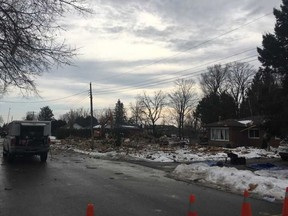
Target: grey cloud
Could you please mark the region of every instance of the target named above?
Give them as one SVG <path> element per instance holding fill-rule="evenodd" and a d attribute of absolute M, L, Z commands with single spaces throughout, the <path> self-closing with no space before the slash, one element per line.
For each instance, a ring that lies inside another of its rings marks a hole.
<path fill-rule="evenodd" d="M 197 23 L 201 26 L 205 25 L 217 27 L 222 24 L 226 24 L 231 21 L 231 14 L 242 12 L 249 12 L 254 15 L 263 14 L 270 11 L 272 12 L 271 3 L 272 1 L 277 7 L 281 2 L 281 0 L 243 0 L 239 1 L 219 0 L 215 1 L 207 0 L 166 0 L 167 1 L 159 0 L 148 1 L 136 0 L 123 0 L 119 1 L 115 0 L 107 0 L 100 3 L 106 6 L 106 4 L 114 8 L 115 12 L 109 13 L 111 20 L 116 19 L 122 19 L 127 22 L 133 22 L 133 18 L 137 13 L 137 11 L 145 11 L 156 14 L 168 23 L 176 25 L 184 25 L 189 27 L 191 23 Z"/>
<path fill-rule="evenodd" d="M 163 30 L 159 30 L 151 26 L 147 27 L 145 27 L 141 29 L 136 29 L 131 32 L 135 33 L 133 34 L 139 37 L 148 38 L 157 40 L 161 40 L 162 41 L 166 39 L 164 38 L 169 38 L 170 36 L 173 32 L 173 27 L 169 27 Z"/>
<path fill-rule="evenodd" d="M 260 16 L 271 10 L 271 0 L 265 0 L 261 1 L 251 0 L 236 1 L 220 0 L 215 1 L 205 0 L 180 0 L 165 0 L 144 1 L 140 0 L 124 0 L 120 1 L 114 0 L 105 0 L 100 3 L 107 9 L 106 18 L 108 18 L 102 29 L 91 26 L 87 26 L 92 32 L 103 31 L 112 35 L 124 32 L 132 34 L 137 37 L 137 41 L 145 43 L 146 39 L 151 39 L 151 43 L 157 43 L 157 41 L 166 42 L 167 47 L 172 50 L 178 52 L 182 52 L 188 50 L 192 53 L 195 49 L 205 49 L 211 45 L 219 47 L 218 53 L 219 57 L 224 54 L 223 47 L 229 47 L 239 40 L 240 36 L 230 35 L 205 43 L 208 41 L 224 33 L 247 21 Z M 71 68 L 62 70 L 62 76 L 69 76 L 74 77 L 84 82 L 91 80 L 102 80 L 101 82 L 108 84 L 127 85 L 132 85 L 140 80 L 156 79 L 157 74 L 150 75 L 144 74 L 133 75 L 134 68 L 139 73 L 137 66 L 153 64 L 155 61 L 151 60 L 135 61 L 114 61 L 77 62 L 78 67 Z M 149 12 L 158 16 L 165 22 L 166 29 L 160 30 L 153 27 L 137 26 L 136 19 L 138 11 L 144 11 Z M 208 52 L 204 55 L 200 55 L 196 58 L 168 58 L 164 62 L 168 64 L 186 64 L 190 61 L 196 62 L 206 60 L 215 57 Z M 231 19 L 231 14 L 243 12 L 246 16 L 239 17 L 235 20 Z M 279 4 L 282 0 L 274 0 L 275 5 Z M 123 75 L 123 71 L 130 72 Z M 82 67 L 86 70 L 81 71 Z"/>
<path fill-rule="evenodd" d="M 270 12 L 272 13 L 274 7 L 277 8 L 279 8 L 279 6 L 282 2 L 282 0 L 265 0 L 257 1 L 253 0 L 255 1 L 246 1 L 246 3 L 243 7 L 243 10 L 248 11 L 249 11 L 249 15 L 254 15 L 265 14 Z"/>
<path fill-rule="evenodd" d="M 54 70 L 48 74 L 52 78 L 57 76 L 58 79 L 65 78 L 73 79 L 79 82 L 91 82 L 89 81 L 97 82 L 101 81 L 103 83 L 110 84 L 114 84 L 125 85 L 130 83 L 132 85 L 134 80 L 141 79 L 139 80 L 149 79 L 162 74 L 160 73 L 155 73 L 151 74 L 147 73 L 147 69 L 149 71 L 148 65 L 156 61 L 151 59 L 152 60 L 134 61 L 103 61 L 105 62 L 97 61 L 79 61 L 74 63 L 78 66 L 63 67 L 58 70 Z M 142 74 L 141 71 L 145 66 L 145 70 Z"/>
<path fill-rule="evenodd" d="M 125 29 L 125 28 L 120 26 L 117 26 L 113 27 L 108 27 L 104 29 L 106 32 L 111 33 L 119 33 L 124 31 Z"/>
<path fill-rule="evenodd" d="M 256 16 L 260 16 L 266 13 L 270 10 L 272 13 L 271 0 L 256 1 L 256 0 L 231 1 L 223 0 L 212 1 L 208 0 L 181 0 L 181 3 L 177 0 L 169 0 L 165 1 L 161 0 L 147 1 L 144 2 L 139 0 L 124 0 L 120 1 L 112 0 L 107 1 L 101 3 L 103 4 L 107 4 L 116 10 L 113 12 L 109 13 L 109 22 L 112 27 L 107 27 L 106 31 L 110 33 L 117 33 L 125 31 L 138 37 L 145 39 L 152 39 L 164 42 L 167 42 L 167 46 L 175 50 L 181 51 L 208 40 L 232 29 L 236 26 L 243 24 L 248 20 L 254 19 Z M 137 15 L 137 11 L 145 11 L 159 16 L 169 27 L 161 31 L 153 27 L 135 28 L 135 18 Z M 230 15 L 241 12 L 246 15 L 233 20 Z M 275 5 L 279 4 L 282 0 L 274 0 Z M 122 22 L 121 26 L 116 23 L 120 21 Z M 228 41 L 226 37 L 225 45 Z M 212 43 L 220 43 L 215 41 Z"/>

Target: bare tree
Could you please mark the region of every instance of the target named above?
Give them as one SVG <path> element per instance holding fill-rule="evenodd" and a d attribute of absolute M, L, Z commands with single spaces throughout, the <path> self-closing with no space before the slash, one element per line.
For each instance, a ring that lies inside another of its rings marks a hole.
<path fill-rule="evenodd" d="M 84 0 L 5 0 L 0 0 L 0 89 L 1 93 L 5 92 L 9 86 L 14 86 L 25 92 L 37 92 L 34 79 L 45 71 L 49 70 L 54 65 L 58 66 L 64 64 L 71 64 L 71 59 L 76 53 L 76 49 L 68 47 L 65 41 L 57 41 L 57 35 L 62 28 L 57 24 L 57 20 L 69 11 L 75 10 L 81 13 L 85 13 L 89 11 L 84 5 Z"/>
<path fill-rule="evenodd" d="M 142 124 L 143 116 L 143 107 L 141 105 L 140 101 L 136 99 L 136 100 L 135 104 L 131 103 L 130 103 L 129 107 L 130 107 L 131 114 L 130 121 L 135 124 L 139 125 Z"/>
<path fill-rule="evenodd" d="M 86 117 L 90 116 L 90 110 L 86 108 L 86 109 L 82 107 L 77 109 L 76 108 L 75 112 L 77 116 L 78 117 L 82 117 L 86 118 Z"/>
<path fill-rule="evenodd" d="M 73 127 L 73 123 L 74 124 L 77 117 L 77 114 L 75 110 L 71 109 L 68 113 L 63 114 L 60 118 L 62 120 L 66 122 L 70 129 L 74 128 Z"/>
<path fill-rule="evenodd" d="M 218 64 L 207 68 L 207 72 L 202 74 L 201 75 L 200 82 L 202 90 L 203 91 L 205 95 L 209 95 L 210 93 L 219 94 L 226 90 L 227 78 L 228 74 L 228 70 L 229 66 L 227 65 L 226 64 L 223 68 L 222 65 Z"/>
<path fill-rule="evenodd" d="M 72 109 L 67 113 L 61 116 L 60 119 L 65 121 L 68 125 L 70 129 L 72 129 L 74 124 L 75 123 L 77 118 L 79 117 L 83 117 L 85 118 L 89 116 L 89 111 L 87 109 L 81 108 L 79 108 L 75 110 Z"/>
<path fill-rule="evenodd" d="M 112 127 L 113 123 L 113 111 L 109 108 L 107 109 L 103 109 L 99 115 L 98 114 L 99 123 L 101 127 L 101 136 L 104 136 L 105 134 L 105 128 L 108 124 L 109 125 Z"/>
<path fill-rule="evenodd" d="M 233 97 L 235 102 L 238 109 L 239 111 L 241 102 L 242 102 L 246 92 L 250 86 L 253 78 L 256 73 L 256 72 L 250 64 L 246 63 L 239 62 L 235 62 L 229 65 L 228 81 L 229 85 L 228 90 L 229 94 Z"/>
<path fill-rule="evenodd" d="M 144 117 L 147 122 L 151 127 L 152 125 L 153 135 L 156 136 L 156 125 L 157 119 L 158 121 L 161 116 L 161 113 L 165 104 L 165 101 L 166 97 L 164 93 L 160 90 L 161 91 L 154 92 L 154 96 L 152 97 L 151 97 L 144 92 L 143 95 L 139 96 L 138 97 L 139 102 L 141 107 L 142 107 Z"/>
<path fill-rule="evenodd" d="M 34 111 L 30 111 L 26 113 L 26 118 L 25 116 L 24 120 L 37 120 L 37 116 L 38 116 Z"/>
<path fill-rule="evenodd" d="M 179 138 L 183 138 L 184 132 L 184 126 L 185 120 L 187 116 L 192 110 L 195 106 L 197 101 L 197 94 L 195 90 L 195 83 L 192 79 L 188 80 L 180 79 L 175 82 L 175 88 L 169 95 L 168 93 L 169 99 L 169 105 L 172 109 L 178 126 L 178 132 Z"/>

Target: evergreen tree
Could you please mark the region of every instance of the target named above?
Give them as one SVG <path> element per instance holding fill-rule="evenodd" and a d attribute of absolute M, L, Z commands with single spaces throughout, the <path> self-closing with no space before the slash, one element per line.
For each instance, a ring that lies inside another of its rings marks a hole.
<path fill-rule="evenodd" d="M 50 121 L 52 120 L 54 115 L 52 111 L 49 106 L 45 106 L 45 107 L 40 108 L 40 112 L 38 116 L 38 120 L 46 121 Z"/>
<path fill-rule="evenodd" d="M 270 33 L 263 35 L 263 39 L 262 44 L 263 48 L 257 48 L 259 55 L 259 59 L 262 64 L 262 69 L 267 73 L 272 73 L 276 75 L 283 84 L 286 79 L 287 82 L 288 70 L 288 57 L 287 59 L 288 53 L 288 0 L 283 0 L 283 5 L 281 5 L 281 10 L 276 9 L 275 8 L 273 12 L 276 19 L 276 23 L 274 29 L 274 34 Z M 286 86 L 287 88 L 287 83 Z"/>
<path fill-rule="evenodd" d="M 117 103 L 116 103 L 114 112 L 115 118 L 115 125 L 118 126 L 124 124 L 126 121 L 125 111 L 123 103 L 119 100 L 121 99 L 118 99 Z"/>
<path fill-rule="evenodd" d="M 260 69 L 255 76 L 252 83 L 251 87 L 247 90 L 247 97 L 243 101 L 241 105 L 240 113 L 240 117 L 260 116 L 271 115 L 276 112 L 279 112 L 279 110 L 277 111 L 281 106 L 280 102 L 277 97 L 273 97 L 279 94 L 279 87 L 275 79 L 272 75 L 268 73 L 263 73 Z"/>
<path fill-rule="evenodd" d="M 260 78 L 259 84 L 253 83 L 256 85 L 262 86 L 257 93 L 262 100 L 258 109 L 258 112 L 270 118 L 271 122 L 271 128 L 268 130 L 275 135 L 283 134 L 288 132 L 288 112 L 287 108 L 288 102 L 288 0 L 283 0 L 280 10 L 276 9 L 273 12 L 276 19 L 276 23 L 274 29 L 274 34 L 270 33 L 263 35 L 262 48 L 257 48 L 259 61 L 263 64 L 258 73 Z M 252 88 L 250 92 L 254 92 Z"/>
<path fill-rule="evenodd" d="M 75 120 L 75 124 L 76 123 L 83 127 L 90 127 L 91 125 L 91 116 L 85 116 L 87 117 L 82 116 L 78 116 Z M 98 123 L 97 119 L 94 116 L 93 118 L 93 126 L 97 125 Z"/>
<path fill-rule="evenodd" d="M 116 138 L 116 146 L 120 146 L 122 144 L 121 139 L 121 125 L 122 125 L 127 122 L 126 121 L 125 111 L 123 103 L 122 103 L 119 98 L 116 104 L 114 112 L 115 120 L 115 129 L 114 127 Z"/>
<path fill-rule="evenodd" d="M 220 116 L 222 120 L 223 119 L 236 118 L 236 115 L 237 107 L 233 97 L 226 93 L 223 93 L 219 95 L 217 94 L 211 93 L 203 98 L 199 103 L 197 106 L 196 111 L 194 114 L 195 117 L 201 120 L 202 123 L 206 124 L 218 121 Z"/>

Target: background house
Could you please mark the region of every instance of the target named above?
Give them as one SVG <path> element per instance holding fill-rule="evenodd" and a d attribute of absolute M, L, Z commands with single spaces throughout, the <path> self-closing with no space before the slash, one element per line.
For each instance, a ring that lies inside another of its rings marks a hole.
<path fill-rule="evenodd" d="M 229 119 L 212 123 L 206 125 L 208 142 L 208 145 L 216 146 L 233 147 L 244 146 L 263 147 L 267 139 L 267 134 L 263 126 L 263 118 L 259 117 L 254 117 L 254 118 L 238 120 L 233 119 Z M 268 144 L 274 147 L 278 147 L 281 140 L 275 137 L 271 137 L 271 138 Z"/>
<path fill-rule="evenodd" d="M 157 136 L 160 137 L 165 135 L 169 137 L 177 136 L 178 134 L 178 128 L 173 125 L 155 125 L 155 128 Z M 153 129 L 151 125 L 147 126 L 143 129 L 149 134 L 153 134 Z"/>
<path fill-rule="evenodd" d="M 74 123 L 72 129 L 77 129 L 78 130 L 83 129 L 87 129 L 81 125 L 77 123 Z"/>
<path fill-rule="evenodd" d="M 138 125 L 134 125 L 128 124 L 124 125 L 124 124 L 117 127 L 113 127 L 109 124 L 107 124 L 103 126 L 99 125 L 97 125 L 93 127 L 94 133 L 94 137 L 99 137 L 97 138 L 103 137 L 106 135 L 112 134 L 116 130 L 122 134 L 123 134 L 124 137 L 128 137 L 132 135 L 138 134 L 143 129 Z"/>

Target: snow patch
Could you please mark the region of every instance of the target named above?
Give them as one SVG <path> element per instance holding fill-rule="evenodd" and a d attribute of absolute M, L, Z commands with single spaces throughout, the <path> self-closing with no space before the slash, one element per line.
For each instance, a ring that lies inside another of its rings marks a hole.
<path fill-rule="evenodd" d="M 253 172 L 248 170 L 239 170 L 235 168 L 221 167 L 214 166 L 212 167 L 205 163 L 196 163 L 188 165 L 183 164 L 176 167 L 172 174 L 176 178 L 182 180 L 188 180 L 217 185 L 219 187 L 227 189 L 234 192 L 242 192 L 245 190 L 249 190 L 251 194 L 256 194 L 262 197 L 273 197 L 278 200 L 284 200 L 285 190 L 288 185 L 288 179 L 287 181 L 288 174 L 287 170 L 281 170 L 273 171 L 265 170 L 257 171 Z M 272 199 L 268 199 L 271 201 Z"/>

